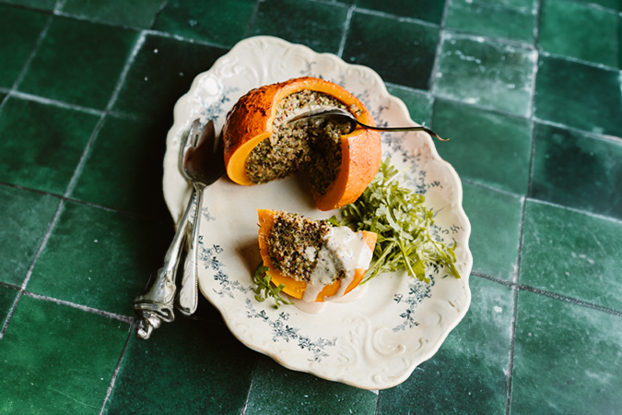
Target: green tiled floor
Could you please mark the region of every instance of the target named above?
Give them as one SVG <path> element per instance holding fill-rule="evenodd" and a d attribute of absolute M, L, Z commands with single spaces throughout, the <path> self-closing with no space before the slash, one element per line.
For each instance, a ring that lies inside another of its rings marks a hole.
<path fill-rule="evenodd" d="M 622 321 L 622 5 L 616 0 L 234 0 L 230 1 L 160 0 L 82 2 L 71 0 L 0 0 L 0 345 L 0 414 L 50 413 L 109 414 L 133 413 L 288 414 L 549 414 L 553 413 L 620 414 Z M 162 157 L 175 103 L 195 78 L 241 39 L 258 34 L 275 35 L 374 69 L 387 81 L 389 91 L 403 100 L 415 121 L 426 124 L 451 141 L 437 144 L 440 155 L 452 164 L 463 180 L 464 206 L 473 227 L 469 246 L 474 256 L 471 309 L 433 358 L 423 364 L 401 385 L 382 391 L 366 391 L 290 371 L 240 344 L 227 329 L 216 310 L 202 298 L 196 315 L 164 325 L 147 342 L 137 339 L 131 302 L 160 264 L 174 228 L 161 197 Z"/>

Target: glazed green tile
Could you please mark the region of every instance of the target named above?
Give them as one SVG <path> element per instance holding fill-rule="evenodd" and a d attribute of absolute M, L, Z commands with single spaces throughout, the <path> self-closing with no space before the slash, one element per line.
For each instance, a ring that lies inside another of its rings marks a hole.
<path fill-rule="evenodd" d="M 618 414 L 622 404 L 620 389 L 622 382 L 622 373 L 619 369 L 620 359 L 622 355 L 622 317 L 526 291 L 519 292 L 513 367 L 511 413 L 519 415 L 526 414 Z"/>
<path fill-rule="evenodd" d="M 94 207 L 70 202 L 65 202 L 61 215 L 36 263 L 27 287 L 28 291 L 86 306 L 119 314 L 133 315 L 132 301 L 143 289 L 150 275 L 162 266 L 165 251 L 172 238 L 172 225 L 161 225 L 151 221 Z"/>
<path fill-rule="evenodd" d="M 110 318 L 52 302 L 40 300 L 24 295 L 20 299 L 0 345 L 0 379 L 3 397 L 0 401 L 0 414 L 98 414 L 105 399 L 110 382 L 128 336 L 128 324 Z"/>
<path fill-rule="evenodd" d="M 522 206 L 521 198 L 463 182 L 463 207 L 471 224 L 472 231 L 469 241 L 469 247 L 474 257 L 473 271 L 510 281 L 512 280 L 518 260 L 519 236 Z"/>
<path fill-rule="evenodd" d="M 432 129 L 443 138 L 449 138 L 448 142 L 436 142 L 440 156 L 454 166 L 460 177 L 517 194 L 526 195 L 529 176 L 531 145 L 531 123 L 526 120 L 481 110 L 462 104 L 437 99 L 434 105 Z"/>
<path fill-rule="evenodd" d="M 355 12 L 352 17 L 343 55 L 346 62 L 368 66 L 377 71 L 384 81 L 423 90 L 428 90 L 440 32 L 437 28 L 411 22 L 396 20 L 391 18 L 375 15 Z"/>
<path fill-rule="evenodd" d="M 616 11 L 622 11 L 622 3 L 619 2 L 619 0 L 581 0 L 585 3 L 600 6 Z"/>
<path fill-rule="evenodd" d="M 409 111 L 410 117 L 411 119 L 419 124 L 429 126 L 430 124 L 432 112 L 433 98 L 429 93 L 425 92 L 397 86 L 387 86 L 388 92 L 393 95 L 401 99 L 406 105 Z"/>
<path fill-rule="evenodd" d="M 139 33 L 121 28 L 74 19 L 55 16 L 47 34 L 39 48 L 19 88 L 20 91 L 64 102 L 97 109 L 104 109 L 109 101 Z"/>
<path fill-rule="evenodd" d="M 538 45 L 543 51 L 596 63 L 617 67 L 617 14 L 572 1 L 558 0 L 544 0 L 541 7 L 538 41 Z"/>
<path fill-rule="evenodd" d="M 254 374 L 252 386 L 248 395 L 245 415 L 282 414 L 302 413 L 311 414 L 352 414 L 371 415 L 375 413 L 378 396 L 373 392 L 356 388 L 340 383 L 324 380 L 309 374 L 288 370 L 267 357 L 261 357 Z"/>
<path fill-rule="evenodd" d="M 526 47 L 515 46 L 471 36 L 444 33 L 435 80 L 435 96 L 464 102 L 521 116 L 529 116 L 534 65 L 536 55 L 534 51 Z"/>
<path fill-rule="evenodd" d="M 155 18 L 156 14 L 162 3 L 162 0 L 134 0 L 129 2 L 122 0 L 102 0 L 94 1 L 72 0 L 65 0 L 62 4 L 61 11 L 80 17 L 105 22 L 116 25 L 124 25 L 132 27 L 146 28 L 150 28 Z"/>
<path fill-rule="evenodd" d="M 506 0 L 501 2 L 488 0 L 453 0 L 449 4 L 445 23 L 445 27 L 491 37 L 533 43 L 537 9 L 535 0 Z"/>
<path fill-rule="evenodd" d="M 54 10 L 58 0 L 2 0 L 7 3 L 25 7 L 43 10 Z"/>
<path fill-rule="evenodd" d="M 259 7 L 249 35 L 264 35 L 275 36 L 296 44 L 303 44 L 318 52 L 326 52 L 337 53 L 340 47 L 348 12 L 348 8 L 340 5 L 296 0 L 268 0 L 259 3 Z"/>
<path fill-rule="evenodd" d="M 19 291 L 17 288 L 13 287 L 5 286 L 0 284 L 0 327 L 3 328 L 11 308 Z"/>
<path fill-rule="evenodd" d="M 158 30 L 175 34 L 187 38 L 216 43 L 223 45 L 232 46 L 244 37 L 256 7 L 256 0 L 230 0 L 226 2 L 219 0 L 195 0 L 187 1 L 176 0 L 167 2 L 164 8 L 158 15 L 154 28 Z M 213 13 L 216 8 L 219 13 Z"/>
<path fill-rule="evenodd" d="M 472 297 L 471 305 L 465 317 L 449 335 L 435 355 L 429 360 L 418 366 L 408 380 L 393 388 L 380 391 L 377 415 L 420 414 L 447 414 L 452 413 L 467 414 L 488 414 L 505 413 L 507 394 L 507 372 L 509 363 L 513 302 L 512 290 L 507 286 L 481 278 L 471 276 L 469 281 Z"/>
<path fill-rule="evenodd" d="M 120 118 L 108 115 L 105 120 L 90 150 L 76 185 L 70 197 L 119 210 L 168 219 L 169 217 L 163 201 L 161 178 L 163 174 L 162 162 L 165 150 L 166 136 L 169 127 L 154 123 Z"/>
<path fill-rule="evenodd" d="M 245 402 L 258 354 L 245 347 L 223 326 L 218 326 L 177 316 L 174 322 L 166 323 L 154 332 L 148 341 L 141 340 L 133 333 L 123 358 L 113 391 L 104 410 L 104 414 L 142 414 L 146 413 L 171 414 L 240 414 Z"/>
<path fill-rule="evenodd" d="M 622 164 L 622 142 L 591 137 L 578 132 L 542 124 L 536 126 L 531 195 L 534 198 L 608 216 L 622 218 Z"/>
<path fill-rule="evenodd" d="M 526 207 L 520 271 L 520 283 L 529 286 L 590 303 L 622 311 L 622 281 L 619 276 L 622 265 L 622 226 L 621 222 L 534 201 L 528 201 Z"/>
<path fill-rule="evenodd" d="M 129 71 L 114 106 L 114 110 L 148 118 L 172 125 L 173 117 L 173 108 L 178 99 L 188 91 L 195 76 L 209 69 L 218 57 L 225 53 L 224 49 L 178 40 L 174 38 L 148 34 Z"/>
<path fill-rule="evenodd" d="M 0 111 L 0 181 L 57 194 L 63 194 L 71 178 L 89 138 L 99 119 L 99 116 L 62 107 L 9 97 Z"/>
<path fill-rule="evenodd" d="M 59 198 L 5 186 L 0 186 L 0 225 L 0 258 L 0 281 L 20 286 L 26 277 L 28 270 L 52 220 L 60 202 Z"/>
<path fill-rule="evenodd" d="M 535 94 L 535 106 L 534 113 L 537 118 L 573 127 L 598 134 L 608 134 L 622 137 L 622 81 L 619 71 L 606 69 L 541 54 L 538 61 L 538 70 Z"/>
<path fill-rule="evenodd" d="M 441 23 L 446 0 L 393 0 L 389 1 L 383 0 L 356 0 L 357 7 L 367 9 L 393 14 L 398 16 L 418 19 L 437 24 Z"/>
<path fill-rule="evenodd" d="M 0 32 L 0 60 L 2 63 L 0 66 L 0 87 L 11 88 L 17 79 L 34 47 L 39 36 L 49 17 L 48 15 L 6 5 L 0 4 L 0 26 L 3 28 Z"/>

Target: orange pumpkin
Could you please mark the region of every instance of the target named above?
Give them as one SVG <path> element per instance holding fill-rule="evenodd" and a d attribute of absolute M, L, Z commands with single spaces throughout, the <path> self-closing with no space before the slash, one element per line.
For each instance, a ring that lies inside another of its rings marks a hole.
<path fill-rule="evenodd" d="M 231 180 L 242 185 L 253 185 L 246 172 L 246 162 L 253 149 L 264 140 L 272 135 L 274 122 L 279 102 L 289 95 L 305 90 L 321 92 L 343 103 L 355 116 L 360 121 L 369 125 L 375 125 L 373 118 L 362 102 L 337 84 L 313 77 L 302 77 L 279 83 L 265 86 L 252 90 L 239 99 L 227 116 L 226 122 L 223 128 L 224 156 L 227 173 Z M 353 202 L 360 196 L 376 174 L 381 162 L 381 145 L 380 134 L 375 131 L 357 128 L 350 133 L 341 137 L 341 162 L 339 173 L 323 194 L 311 189 L 317 207 L 321 210 L 329 210 L 339 208 Z"/>
<path fill-rule="evenodd" d="M 303 281 L 299 281 L 295 279 L 284 275 L 274 267 L 269 252 L 268 244 L 267 240 L 274 224 L 276 211 L 265 209 L 258 209 L 259 227 L 258 238 L 263 265 L 268 268 L 267 274 L 271 276 L 271 281 L 277 286 L 283 283 L 284 287 L 282 291 L 294 298 L 302 299 L 308 284 Z M 336 294 L 339 290 L 341 286 L 341 281 L 337 280 L 327 285 L 319 292 L 314 302 L 323 302 L 326 297 L 330 297 Z M 344 295 L 356 288 L 363 279 L 366 269 L 356 268 L 353 279 L 346 289 Z M 360 231 L 357 233 L 362 236 L 369 249 L 373 252 L 377 239 L 377 234 L 372 232 Z"/>

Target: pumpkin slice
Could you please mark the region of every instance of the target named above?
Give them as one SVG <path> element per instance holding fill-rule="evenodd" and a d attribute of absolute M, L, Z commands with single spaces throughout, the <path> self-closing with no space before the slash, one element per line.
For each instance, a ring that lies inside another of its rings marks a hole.
<path fill-rule="evenodd" d="M 360 128 L 349 131 L 345 126 L 332 122 L 305 121 L 287 125 L 288 120 L 302 112 L 323 107 L 348 109 L 359 121 L 369 125 L 375 125 L 373 118 L 362 102 L 338 85 L 318 78 L 303 77 L 254 89 L 239 99 L 227 116 L 223 129 L 224 155 L 228 176 L 234 182 L 243 185 L 259 184 L 285 177 L 299 170 L 305 171 L 317 207 L 322 210 L 336 209 L 353 202 L 359 197 L 374 177 L 381 163 L 381 141 L 379 132 Z"/>
<path fill-rule="evenodd" d="M 323 302 L 326 298 L 337 299 L 354 289 L 361 281 L 371 261 L 377 238 L 377 234 L 365 231 L 355 232 L 346 227 L 335 227 L 324 221 L 315 221 L 300 215 L 266 209 L 258 210 L 259 224 L 258 240 L 263 263 L 276 286 L 284 284 L 283 292 L 295 298 L 310 302 Z"/>

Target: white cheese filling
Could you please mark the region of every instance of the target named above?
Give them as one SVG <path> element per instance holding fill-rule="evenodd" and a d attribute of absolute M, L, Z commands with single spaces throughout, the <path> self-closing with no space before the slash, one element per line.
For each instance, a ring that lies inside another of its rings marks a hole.
<path fill-rule="evenodd" d="M 325 243 L 317 254 L 317 264 L 311 274 L 309 282 L 303 296 L 304 301 L 314 301 L 325 286 L 331 284 L 334 278 L 343 271 L 345 275 L 341 280 L 340 288 L 335 295 L 324 300 L 338 299 L 342 297 L 355 276 L 355 268 L 368 269 L 373 253 L 362 236 L 346 227 L 334 227 L 329 230 Z"/>

